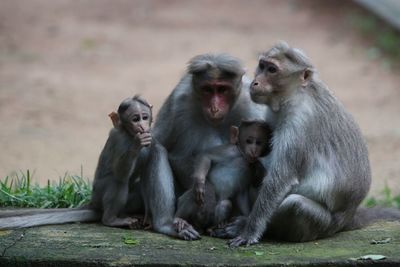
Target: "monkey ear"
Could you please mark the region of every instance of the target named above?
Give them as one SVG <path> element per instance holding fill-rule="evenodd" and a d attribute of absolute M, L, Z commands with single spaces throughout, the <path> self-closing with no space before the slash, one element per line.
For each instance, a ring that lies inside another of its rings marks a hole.
<path fill-rule="evenodd" d="M 114 127 L 114 128 L 118 128 L 119 127 L 119 123 L 120 121 L 118 113 L 117 113 L 113 111 L 114 112 L 112 112 L 109 114 L 108 115 L 110 118 Z"/>
<path fill-rule="evenodd" d="M 232 144 L 236 144 L 238 143 L 239 135 L 239 128 L 235 126 L 231 126 L 230 129 L 230 143 Z"/>
<path fill-rule="evenodd" d="M 301 77 L 301 81 L 302 81 L 301 85 L 304 87 L 307 86 L 312 77 L 313 73 L 313 70 L 309 68 L 307 68 L 302 72 Z"/>

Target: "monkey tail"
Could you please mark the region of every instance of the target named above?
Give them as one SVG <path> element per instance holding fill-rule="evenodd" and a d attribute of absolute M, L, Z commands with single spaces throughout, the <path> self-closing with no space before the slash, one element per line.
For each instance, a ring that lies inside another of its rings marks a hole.
<path fill-rule="evenodd" d="M 0 230 L 7 229 L 25 228 L 30 227 L 44 225 L 57 224 L 61 224 L 77 222 L 88 222 L 99 221 L 101 218 L 101 213 L 95 211 L 91 209 L 68 209 L 68 210 L 49 212 L 30 215 L 15 216 L 7 217 L 0 218 Z"/>
<path fill-rule="evenodd" d="M 379 221 L 400 221 L 400 209 L 392 208 L 377 207 L 369 208 L 359 207 L 356 212 L 351 222 L 346 226 L 344 230 L 352 230 L 359 229 Z"/>

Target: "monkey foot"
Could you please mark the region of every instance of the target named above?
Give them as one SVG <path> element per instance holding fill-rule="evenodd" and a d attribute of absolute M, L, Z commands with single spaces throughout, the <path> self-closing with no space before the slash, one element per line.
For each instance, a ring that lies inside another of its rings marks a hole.
<path fill-rule="evenodd" d="M 140 218 L 134 218 L 128 217 L 130 218 L 127 218 L 128 225 L 130 229 L 138 230 L 139 229 L 143 229 L 143 226 L 141 221 Z"/>
<path fill-rule="evenodd" d="M 238 216 L 240 217 L 235 217 L 232 222 L 226 223 L 226 222 L 218 224 L 216 227 L 211 228 L 209 232 L 210 236 L 214 237 L 227 239 L 230 238 L 234 238 L 238 236 L 241 233 L 247 222 L 247 218 L 244 216 Z"/>
<path fill-rule="evenodd" d="M 174 227 L 178 234 L 178 237 L 185 240 L 196 240 L 201 238 L 200 235 L 188 222 L 181 218 L 175 218 L 173 224 Z"/>
<path fill-rule="evenodd" d="M 242 245 L 249 246 L 258 243 L 258 240 L 255 238 L 247 238 L 240 236 L 237 237 L 228 241 L 228 245 L 231 247 L 235 247 L 244 246 Z"/>

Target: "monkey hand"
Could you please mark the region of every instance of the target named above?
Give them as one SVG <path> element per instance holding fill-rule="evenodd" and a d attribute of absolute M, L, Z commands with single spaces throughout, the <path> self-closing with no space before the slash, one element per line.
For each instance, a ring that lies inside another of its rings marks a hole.
<path fill-rule="evenodd" d="M 248 230 L 248 217 L 242 216 L 235 218 L 235 221 L 230 224 L 226 227 L 226 231 L 228 231 L 232 234 L 236 234 L 236 237 L 228 241 L 229 246 L 232 247 L 236 247 L 244 245 L 248 246 L 259 242 L 259 238 Z"/>
<path fill-rule="evenodd" d="M 249 246 L 258 243 L 258 238 L 253 237 L 249 237 L 249 235 L 245 234 L 241 234 L 243 235 L 240 235 L 235 238 L 228 241 L 229 246 L 234 248 L 235 247 L 244 246 L 242 245 Z"/>
<path fill-rule="evenodd" d="M 204 204 L 205 186 L 205 184 L 206 183 L 197 181 L 195 184 L 194 189 L 196 203 L 201 206 L 205 205 Z"/>
<path fill-rule="evenodd" d="M 234 218 L 231 222 L 223 226 L 215 228 L 212 233 L 215 237 L 228 239 L 229 238 L 234 238 L 240 235 L 240 234 L 244 229 L 247 223 L 247 217 L 245 216 L 239 216 Z"/>
<path fill-rule="evenodd" d="M 152 140 L 152 136 L 150 132 L 144 132 L 142 133 L 140 132 L 135 135 L 135 141 L 138 147 L 138 149 L 140 149 L 144 147 L 146 147 L 150 145 Z"/>

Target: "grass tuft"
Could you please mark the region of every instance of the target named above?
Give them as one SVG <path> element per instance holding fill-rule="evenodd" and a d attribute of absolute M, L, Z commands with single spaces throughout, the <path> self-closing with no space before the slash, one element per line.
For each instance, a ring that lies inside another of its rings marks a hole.
<path fill-rule="evenodd" d="M 81 176 L 75 175 L 65 174 L 64 177 L 60 177 L 58 182 L 50 183 L 49 179 L 46 186 L 40 187 L 38 184 L 32 185 L 32 177 L 31 173 L 28 169 L 26 173 L 22 171 L 11 176 L 7 176 L 4 181 L 0 181 L 0 207 L 17 207 L 26 208 L 30 207 L 41 208 L 69 208 L 82 206 L 90 201 L 91 193 L 91 185 L 88 179 L 84 179 L 81 172 Z"/>
<path fill-rule="evenodd" d="M 400 194 L 396 196 L 393 195 L 390 189 L 386 184 L 384 188 L 380 197 L 371 197 L 367 198 L 364 202 L 364 205 L 367 207 L 381 206 L 386 207 L 393 207 L 400 208 Z"/>
<path fill-rule="evenodd" d="M 383 63 L 389 67 L 393 67 L 398 68 L 400 64 L 400 33 L 396 30 L 381 20 L 374 16 L 368 13 L 362 12 L 354 13 L 348 16 L 351 25 L 360 32 L 362 37 L 370 44 L 370 48 L 367 51 L 367 55 L 370 59 L 374 60 L 382 57 L 383 54 Z"/>

